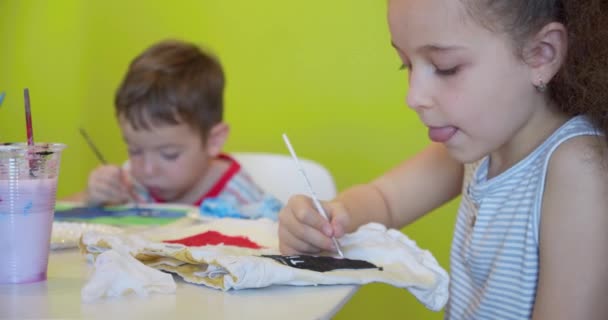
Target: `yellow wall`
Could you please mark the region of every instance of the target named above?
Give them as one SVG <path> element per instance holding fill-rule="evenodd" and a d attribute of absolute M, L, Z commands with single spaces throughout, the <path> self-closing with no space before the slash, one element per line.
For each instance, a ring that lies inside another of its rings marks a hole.
<path fill-rule="evenodd" d="M 406 74 L 398 71 L 400 63 L 390 44 L 386 20 L 386 3 L 381 0 L 332 0 L 282 1 L 220 0 L 160 1 L 5 0 L 0 2 L 0 88 L 8 93 L 0 112 L 0 141 L 25 141 L 22 88 L 30 87 L 35 136 L 38 141 L 56 141 L 68 144 L 63 159 L 58 195 L 63 197 L 84 187 L 88 172 L 98 163 L 78 133 L 78 126 L 85 127 L 111 162 L 122 162 L 126 155 L 113 115 L 113 94 L 129 61 L 151 43 L 170 36 L 196 42 L 209 48 L 219 55 L 227 74 L 226 119 L 233 127 L 227 151 L 262 151 L 287 153 L 279 134 L 287 132 L 300 155 L 323 163 L 332 171 L 340 189 L 355 183 L 365 182 L 427 145 L 426 133 L 414 113 L 404 105 Z M 361 289 L 335 318 L 342 319 L 388 318 L 389 314 L 402 319 L 440 319 L 443 314 L 427 311 L 406 291 L 383 285 L 369 285 Z M 404 230 L 424 248 L 431 250 L 444 267 L 448 268 L 448 254 L 455 208 L 453 203 Z"/>

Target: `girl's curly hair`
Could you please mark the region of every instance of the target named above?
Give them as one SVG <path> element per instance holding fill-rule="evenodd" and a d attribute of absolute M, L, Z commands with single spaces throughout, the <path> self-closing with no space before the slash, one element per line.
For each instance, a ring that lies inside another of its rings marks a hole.
<path fill-rule="evenodd" d="M 586 115 L 598 129 L 604 132 L 608 139 L 608 0 L 462 0 L 472 17 L 485 26 L 492 29 L 498 28 L 511 34 L 515 44 L 521 48 L 526 40 L 549 22 L 560 22 L 566 27 L 568 35 L 568 52 L 563 66 L 548 85 L 548 94 L 560 110 L 569 115 Z"/>

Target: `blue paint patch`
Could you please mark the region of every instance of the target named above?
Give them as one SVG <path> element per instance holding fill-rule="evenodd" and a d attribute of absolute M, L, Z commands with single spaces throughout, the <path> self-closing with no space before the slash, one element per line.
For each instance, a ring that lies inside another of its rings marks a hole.
<path fill-rule="evenodd" d="M 1 92 L 0 95 L 0 105 L 1 107 L 6 94 L 4 93 L 6 92 Z"/>
<path fill-rule="evenodd" d="M 80 207 L 76 207 L 68 209 L 55 210 L 54 219 L 60 221 L 68 221 L 76 219 L 91 219 L 105 217 L 140 217 L 163 218 L 181 218 L 187 216 L 187 210 L 180 209 L 142 208 L 130 208 Z"/>
<path fill-rule="evenodd" d="M 283 206 L 279 200 L 272 196 L 266 195 L 262 200 L 245 205 L 241 205 L 227 198 L 222 198 L 218 197 L 205 199 L 200 207 L 200 214 L 203 216 L 207 216 L 217 218 L 229 218 L 252 219 L 267 218 L 277 222 L 278 218 L 278 214 Z"/>
<path fill-rule="evenodd" d="M 33 202 L 30 200 L 26 205 L 23 210 L 24 215 L 28 215 L 30 212 L 33 206 Z"/>

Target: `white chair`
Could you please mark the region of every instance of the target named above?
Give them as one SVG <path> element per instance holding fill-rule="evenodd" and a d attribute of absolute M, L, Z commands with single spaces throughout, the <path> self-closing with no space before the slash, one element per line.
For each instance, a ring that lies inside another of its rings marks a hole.
<path fill-rule="evenodd" d="M 293 159 L 289 155 L 266 153 L 242 152 L 230 153 L 253 178 L 258 185 L 284 203 L 294 194 L 301 194 L 310 195 L 305 180 L 301 175 Z M 327 169 L 317 162 L 307 159 L 299 158 L 301 164 L 309 179 L 314 191 L 320 200 L 328 200 L 333 199 L 336 195 L 337 190 L 333 178 Z"/>

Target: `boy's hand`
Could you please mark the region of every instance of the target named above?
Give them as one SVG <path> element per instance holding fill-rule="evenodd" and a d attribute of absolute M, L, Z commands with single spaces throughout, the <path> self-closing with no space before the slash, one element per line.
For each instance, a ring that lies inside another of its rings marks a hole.
<path fill-rule="evenodd" d="M 89 205 L 115 205 L 127 203 L 130 199 L 129 195 L 130 189 L 126 181 L 123 170 L 121 167 L 114 165 L 103 165 L 98 167 L 90 174 L 87 188 L 86 203 Z"/>
<path fill-rule="evenodd" d="M 344 207 L 340 202 L 326 202 L 322 203 L 325 210 L 330 217 L 330 221 L 328 221 L 315 209 L 312 201 L 309 197 L 301 195 L 297 195 L 290 198 L 287 204 L 281 211 L 279 215 L 279 247 L 282 254 L 290 255 L 297 254 L 315 254 L 321 251 L 327 251 L 336 252 L 331 236 L 338 238 L 344 235 L 344 231 L 350 220 L 349 216 Z"/>

